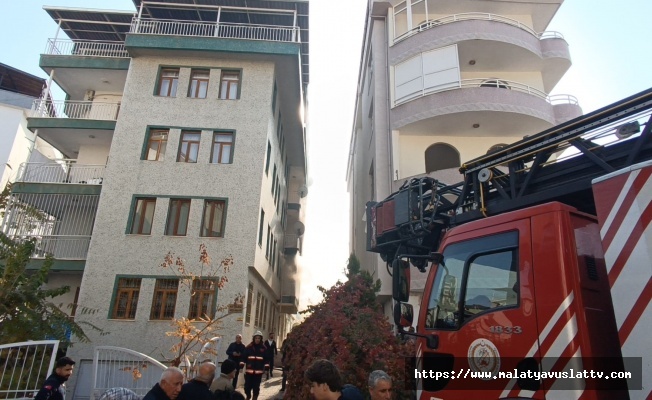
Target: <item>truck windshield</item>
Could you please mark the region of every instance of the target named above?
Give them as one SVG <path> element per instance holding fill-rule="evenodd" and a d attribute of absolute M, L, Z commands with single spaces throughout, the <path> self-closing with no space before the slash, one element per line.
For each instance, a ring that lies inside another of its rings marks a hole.
<path fill-rule="evenodd" d="M 518 305 L 518 231 L 513 231 L 452 244 L 444 249 L 444 263 L 438 266 L 429 299 L 425 325 L 426 329 L 457 329 L 467 320 L 479 314 L 500 308 Z"/>

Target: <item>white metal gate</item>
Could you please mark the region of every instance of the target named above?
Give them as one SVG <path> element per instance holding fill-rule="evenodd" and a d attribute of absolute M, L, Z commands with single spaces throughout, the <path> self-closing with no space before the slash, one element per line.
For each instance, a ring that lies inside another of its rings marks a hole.
<path fill-rule="evenodd" d="M 0 345 L 0 399 L 26 399 L 33 398 L 46 378 L 52 373 L 59 344 L 59 340 L 44 340 L 13 343 Z"/>
<path fill-rule="evenodd" d="M 108 389 L 116 387 L 122 387 L 130 389 L 142 397 L 159 381 L 162 373 L 167 367 L 158 361 L 146 355 L 130 349 L 110 346 L 99 346 L 95 348 L 93 364 L 93 383 L 90 394 L 91 400 L 98 399 L 102 393 Z"/>

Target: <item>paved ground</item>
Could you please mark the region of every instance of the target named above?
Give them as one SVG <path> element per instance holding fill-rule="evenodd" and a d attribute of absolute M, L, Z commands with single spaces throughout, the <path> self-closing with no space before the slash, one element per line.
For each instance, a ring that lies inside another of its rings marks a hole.
<path fill-rule="evenodd" d="M 259 395 L 258 400 L 279 400 L 283 398 L 283 392 L 280 392 L 282 377 L 282 371 L 279 369 L 274 369 L 274 376 L 267 380 L 264 376 L 261 386 Z M 244 394 L 244 388 L 240 386 L 237 390 L 243 394 Z"/>

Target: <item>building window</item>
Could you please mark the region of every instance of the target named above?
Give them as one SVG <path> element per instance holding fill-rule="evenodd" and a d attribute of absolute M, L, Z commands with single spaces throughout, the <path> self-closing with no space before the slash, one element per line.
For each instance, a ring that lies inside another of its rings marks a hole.
<path fill-rule="evenodd" d="M 274 81 L 272 99 L 272 110 L 274 114 L 276 111 L 277 92 L 277 86 L 276 81 Z"/>
<path fill-rule="evenodd" d="M 223 71 L 221 75 L 220 92 L 219 99 L 238 99 L 238 91 L 240 76 L 239 72 L 231 71 Z"/>
<path fill-rule="evenodd" d="M 257 301 L 256 299 L 257 307 L 255 317 L 254 326 L 256 327 L 260 327 L 260 320 L 262 308 L 262 296 L 261 292 L 257 292 Z"/>
<path fill-rule="evenodd" d="M 268 175 L 269 167 L 270 163 L 271 151 L 271 145 L 269 141 L 268 140 L 266 157 L 265 170 L 265 174 Z"/>
<path fill-rule="evenodd" d="M 191 72 L 190 85 L 189 90 L 188 97 L 193 98 L 206 98 L 209 81 L 209 70 L 192 70 Z"/>
<path fill-rule="evenodd" d="M 166 68 L 161 70 L 159 85 L 158 95 L 164 97 L 176 97 L 179 73 L 179 68 L 172 69 L 170 68 Z"/>
<path fill-rule="evenodd" d="M 233 140 L 233 133 L 225 132 L 215 132 L 213 136 L 213 143 L 211 157 L 211 163 L 216 164 L 228 164 L 232 162 Z"/>
<path fill-rule="evenodd" d="M 155 210 L 156 200 L 155 198 L 137 198 L 133 216 L 132 217 L 132 224 L 130 234 L 149 235 L 151 232 L 152 223 Z"/>
<path fill-rule="evenodd" d="M 162 160 L 164 157 L 166 149 L 168 139 L 169 131 L 168 129 L 153 129 L 149 131 L 148 138 L 148 142 L 146 155 L 145 159 L 148 160 L 155 161 Z"/>
<path fill-rule="evenodd" d="M 202 222 L 201 235 L 203 237 L 222 237 L 223 235 L 225 201 L 219 200 L 206 200 L 204 206 L 204 210 Z"/>
<path fill-rule="evenodd" d="M 150 320 L 170 320 L 174 318 L 175 309 L 178 289 L 179 279 L 157 279 L 155 286 L 150 315 Z"/>
<path fill-rule="evenodd" d="M 185 236 L 187 232 L 187 228 L 191 199 L 171 199 L 169 209 L 167 221 L 166 232 L 165 234 L 171 236 Z"/>
<path fill-rule="evenodd" d="M 250 324 L 251 320 L 251 312 L 253 300 L 253 284 L 249 284 L 248 288 L 247 299 L 246 311 L 245 318 L 245 322 L 246 324 Z"/>
<path fill-rule="evenodd" d="M 461 164 L 459 152 L 454 147 L 444 143 L 437 143 L 428 147 L 425 152 L 425 159 L 426 173 L 452 168 L 459 168 Z"/>
<path fill-rule="evenodd" d="M 265 212 L 261 207 L 260 217 L 259 229 L 258 238 L 258 242 L 259 246 L 262 246 L 263 235 L 264 223 Z"/>
<path fill-rule="evenodd" d="M 141 278 L 118 278 L 118 284 L 112 316 L 113 319 L 135 319 L 141 282 Z"/>
<path fill-rule="evenodd" d="M 263 330 L 267 329 L 267 314 L 268 304 L 268 300 L 265 296 L 265 298 L 263 298 L 263 302 L 262 321 L 262 326 Z"/>
<path fill-rule="evenodd" d="M 268 225 L 267 234 L 266 249 L 266 253 L 265 255 L 266 259 L 269 259 L 270 246 L 271 236 L 272 236 L 271 231 L 271 227 L 272 226 Z"/>
<path fill-rule="evenodd" d="M 193 279 L 191 300 L 188 319 L 210 318 L 209 319 L 213 317 L 213 302 L 216 288 L 215 281 L 211 279 Z"/>
<path fill-rule="evenodd" d="M 277 168 L 276 164 L 274 164 L 273 171 L 272 181 L 271 188 L 271 192 L 274 196 L 275 192 L 277 175 Z"/>
<path fill-rule="evenodd" d="M 197 162 L 199 147 L 200 142 L 201 132 L 197 131 L 181 131 L 181 141 L 177 161 L 180 162 L 195 163 Z"/>

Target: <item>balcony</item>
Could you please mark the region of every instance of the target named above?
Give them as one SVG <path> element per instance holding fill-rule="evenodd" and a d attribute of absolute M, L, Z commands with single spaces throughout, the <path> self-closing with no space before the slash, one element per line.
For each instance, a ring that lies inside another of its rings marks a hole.
<path fill-rule="evenodd" d="M 542 90 L 550 92 L 571 66 L 571 59 L 568 44 L 559 32 L 538 32 L 516 20 L 495 14 L 479 13 L 465 13 L 447 16 L 439 19 L 425 21 L 416 27 L 401 35 L 389 49 L 388 58 L 390 65 L 396 66 L 420 54 L 455 45 L 457 54 L 456 62 L 462 74 L 468 73 L 476 75 L 484 73 L 499 76 L 501 72 L 528 73 L 539 74 L 543 84 Z"/>
<path fill-rule="evenodd" d="M 521 135 L 538 132 L 561 122 L 557 118 L 570 119 L 581 115 L 581 110 L 575 97 L 568 95 L 551 97 L 542 91 L 526 84 L 514 81 L 492 78 L 464 79 L 432 87 L 417 86 L 410 92 L 405 92 L 401 98 L 397 99 L 391 111 L 392 119 L 392 129 L 401 129 L 403 133 L 418 133 L 429 132 L 432 136 L 444 129 L 448 135 L 464 134 L 468 135 L 477 134 L 502 136 L 506 132 L 517 132 Z M 468 124 L 460 123 L 460 113 L 465 113 L 472 122 Z M 482 127 L 482 130 L 470 129 L 473 124 L 473 128 Z M 509 113 L 510 119 L 503 118 Z M 559 108 L 562 112 L 556 112 Z"/>
<path fill-rule="evenodd" d="M 298 312 L 298 308 L 299 302 L 297 296 L 287 295 L 283 295 L 280 302 L 279 307 L 280 313 L 291 314 L 295 314 Z"/>
<path fill-rule="evenodd" d="M 107 102 L 81 101 L 59 101 L 38 99 L 33 102 L 31 118 L 66 118 L 73 119 L 96 120 L 116 121 L 118 117 L 120 106 L 120 102 Z"/>
<path fill-rule="evenodd" d="M 92 40 L 81 41 L 66 39 L 49 39 L 44 54 L 48 55 L 63 56 L 85 56 L 100 57 L 123 58 L 129 58 L 129 55 L 123 42 L 107 41 L 90 41 Z"/>
<path fill-rule="evenodd" d="M 29 187 L 15 183 L 8 200 L 5 217 L 2 223 L 2 232 L 12 239 L 17 240 L 35 239 L 36 243 L 36 249 L 31 257 L 39 259 L 49 255 L 58 260 L 85 260 L 87 253 L 99 200 L 99 194 L 74 194 L 51 191 L 46 186 L 39 192 L 33 190 L 35 186 Z"/>
<path fill-rule="evenodd" d="M 132 21 L 130 33 L 135 34 L 160 35 L 186 36 L 220 38 L 254 40 L 277 42 L 284 42 L 301 43 L 299 27 L 278 26 L 272 25 L 231 23 L 221 22 L 208 22 L 136 18 Z"/>
<path fill-rule="evenodd" d="M 564 39 L 560 32 L 552 31 L 537 32 L 528 26 L 517 20 L 500 15 L 488 13 L 474 12 L 450 15 L 440 18 L 427 20 L 422 22 L 414 28 L 397 36 L 394 40 L 395 44 L 411 36 L 435 27 L 461 21 L 476 20 L 491 21 L 513 26 L 526 32 L 540 40 L 553 38 Z"/>
<path fill-rule="evenodd" d="M 76 160 L 64 159 L 49 163 L 22 163 L 18 171 L 16 182 L 35 183 L 59 183 L 72 184 L 99 185 L 103 182 L 105 167 L 104 165 L 93 165 L 77 164 Z"/>

